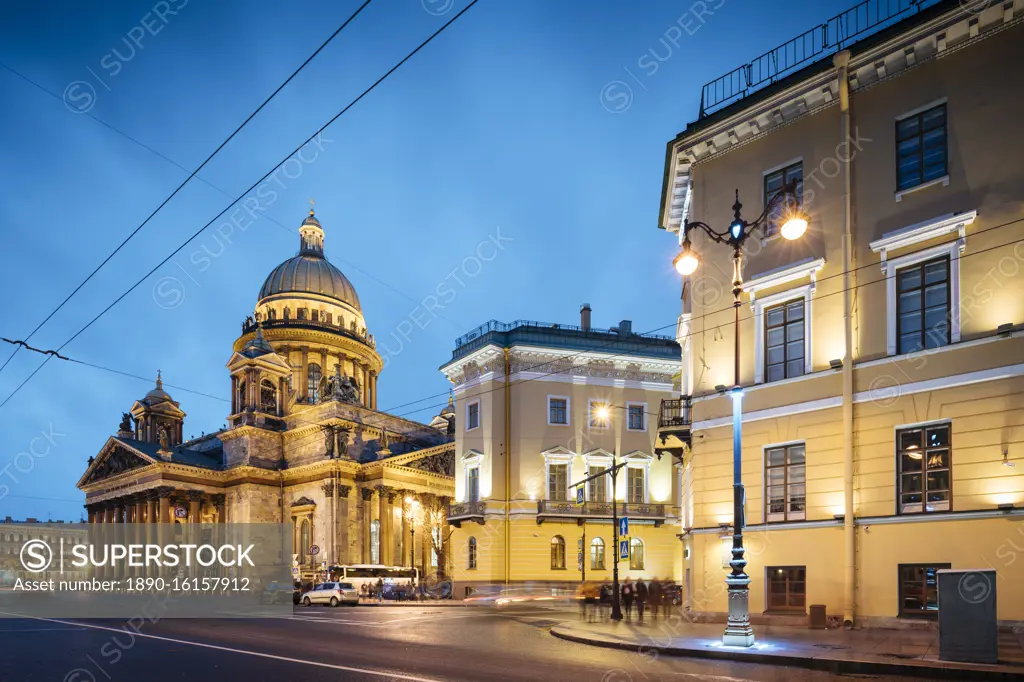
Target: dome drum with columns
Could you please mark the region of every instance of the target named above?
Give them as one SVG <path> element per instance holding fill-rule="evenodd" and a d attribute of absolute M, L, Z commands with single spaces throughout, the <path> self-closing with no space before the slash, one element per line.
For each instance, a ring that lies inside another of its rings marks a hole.
<path fill-rule="evenodd" d="M 264 283 L 252 317 L 248 318 L 227 363 L 231 381 L 231 407 L 226 426 L 214 433 L 185 438 L 185 413 L 166 391 L 160 373 L 154 388 L 122 415 L 119 428 L 90 461 L 77 486 L 85 493 L 90 523 L 279 523 L 292 525 L 295 557 L 303 580 L 321 580 L 320 561 L 416 566 L 424 576 L 448 571 L 446 540 L 437 557 L 430 538 L 445 537 L 446 520 L 429 510 L 444 510 L 454 493 L 453 406 L 427 424 L 377 411 L 377 376 L 384 366 L 366 326 L 358 296 L 348 279 L 323 256 L 324 231 L 312 210 L 300 227 L 300 252 L 274 269 Z M 306 552 L 313 543 L 323 550 L 315 557 Z"/>
<path fill-rule="evenodd" d="M 383 366 L 372 335 L 368 333 L 359 298 L 351 282 L 324 256 L 324 230 L 311 209 L 300 227 L 300 248 L 298 254 L 273 269 L 261 288 L 254 314 L 244 322 L 242 335 L 235 343 L 236 356 L 257 342 L 278 356 L 277 366 L 286 370 L 284 375 L 265 366 L 270 360 L 263 356 L 263 368 L 255 372 L 256 359 L 244 363 L 234 356 L 228 366 L 232 371 L 233 415 L 248 410 L 262 411 L 275 417 L 282 417 L 297 409 L 337 397 L 373 409 L 377 409 L 377 378 Z M 277 397 L 271 401 L 270 388 L 277 392 Z"/>

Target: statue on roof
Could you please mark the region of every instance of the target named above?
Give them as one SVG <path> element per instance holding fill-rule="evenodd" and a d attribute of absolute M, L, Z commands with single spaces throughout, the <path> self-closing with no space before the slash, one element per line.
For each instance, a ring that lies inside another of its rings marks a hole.
<path fill-rule="evenodd" d="M 119 427 L 119 432 L 131 432 L 134 430 L 132 424 L 132 419 L 131 415 L 127 412 L 123 412 L 121 421 Z"/>
<path fill-rule="evenodd" d="M 360 392 L 358 387 L 352 378 L 341 374 L 340 366 L 336 365 L 334 375 L 330 377 L 325 378 L 322 401 L 331 400 L 355 404 L 360 404 Z"/>

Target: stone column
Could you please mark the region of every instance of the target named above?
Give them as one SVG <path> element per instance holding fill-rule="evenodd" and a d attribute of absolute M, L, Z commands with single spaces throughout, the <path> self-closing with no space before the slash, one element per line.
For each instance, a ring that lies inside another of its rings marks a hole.
<path fill-rule="evenodd" d="M 301 349 L 300 385 L 300 394 L 302 397 L 303 402 L 308 402 L 308 347 L 303 346 Z"/>
<path fill-rule="evenodd" d="M 441 514 L 438 520 L 440 531 L 441 556 L 439 558 L 439 571 L 446 577 L 448 577 L 448 566 L 450 562 L 450 533 L 447 527 L 446 517 L 448 504 L 452 501 L 450 497 L 440 497 L 439 502 L 440 508 L 445 511 Z"/>
<path fill-rule="evenodd" d="M 138 497 L 135 502 L 135 507 L 133 517 L 133 523 L 140 524 L 144 522 L 145 509 L 146 503 L 142 497 Z"/>
<path fill-rule="evenodd" d="M 421 575 L 424 576 L 430 572 L 431 563 L 432 539 L 429 509 L 432 502 L 430 494 L 423 494 L 421 497 L 421 507 L 424 511 L 424 521 L 420 535 L 421 537 Z"/>
<path fill-rule="evenodd" d="M 372 395 L 372 409 L 377 410 L 377 394 L 378 396 L 377 385 L 378 377 L 377 373 L 372 373 L 371 377 Z"/>
<path fill-rule="evenodd" d="M 352 488 L 347 485 L 336 485 L 336 492 L 339 499 L 338 510 L 338 517 L 340 521 L 338 536 L 339 551 L 337 561 L 343 565 L 349 563 L 349 521 L 350 517 L 349 510 L 349 495 Z"/>
<path fill-rule="evenodd" d="M 404 566 L 412 566 L 413 562 L 412 549 L 409 545 L 409 514 L 406 509 L 406 503 L 405 499 L 408 493 L 407 491 L 399 491 L 401 516 L 401 532 L 399 546 L 401 549 L 401 564 Z"/>
<path fill-rule="evenodd" d="M 336 556 L 336 503 L 334 499 L 334 484 L 333 480 L 326 480 L 320 485 L 324 494 L 327 507 L 325 511 L 325 528 L 326 526 L 324 545 L 325 552 L 322 560 L 326 560 L 329 566 L 337 561 Z"/>
<path fill-rule="evenodd" d="M 170 498 L 173 492 L 172 488 L 161 488 L 157 490 L 159 506 L 159 512 L 157 518 L 158 523 L 168 524 L 173 522 L 170 504 Z"/>
<path fill-rule="evenodd" d="M 390 565 L 387 549 L 388 545 L 387 540 L 387 518 L 389 507 L 388 499 L 389 495 L 389 491 L 387 487 L 381 485 L 376 487 L 379 498 L 378 503 L 378 513 L 379 529 L 378 538 L 379 542 L 378 555 L 380 563 L 386 565 Z"/>
<path fill-rule="evenodd" d="M 398 547 L 395 536 L 395 507 L 394 502 L 399 493 L 394 489 L 390 489 L 387 495 L 388 499 L 387 512 L 387 541 L 389 565 L 396 565 L 400 563 L 400 555 L 396 555 L 396 550 Z"/>
<path fill-rule="evenodd" d="M 200 491 L 189 491 L 188 495 L 189 503 L 189 524 L 197 524 L 201 523 L 201 502 L 204 494 Z"/>
<path fill-rule="evenodd" d="M 226 521 L 226 496 L 222 494 L 212 496 L 212 501 L 216 509 L 216 522 L 223 525 Z"/>
<path fill-rule="evenodd" d="M 147 495 L 146 504 L 146 518 L 145 516 L 146 523 L 151 524 L 156 523 L 157 519 L 156 517 L 157 499 L 153 494 Z"/>
<path fill-rule="evenodd" d="M 113 511 L 114 523 L 123 523 L 124 507 L 123 501 L 119 498 L 115 503 Z"/>
<path fill-rule="evenodd" d="M 371 563 L 371 556 L 370 545 L 371 539 L 370 528 L 372 520 L 371 515 L 371 502 L 373 495 L 373 488 L 360 488 L 360 493 L 362 501 L 362 562 L 367 564 Z"/>

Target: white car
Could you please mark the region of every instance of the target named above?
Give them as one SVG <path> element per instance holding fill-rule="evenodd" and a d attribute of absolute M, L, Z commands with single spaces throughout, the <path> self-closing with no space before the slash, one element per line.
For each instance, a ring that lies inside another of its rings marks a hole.
<path fill-rule="evenodd" d="M 328 604 L 332 607 L 336 607 L 343 603 L 354 606 L 359 604 L 359 592 L 352 583 L 326 582 L 317 585 L 302 595 L 301 602 L 305 607 L 314 604 Z"/>

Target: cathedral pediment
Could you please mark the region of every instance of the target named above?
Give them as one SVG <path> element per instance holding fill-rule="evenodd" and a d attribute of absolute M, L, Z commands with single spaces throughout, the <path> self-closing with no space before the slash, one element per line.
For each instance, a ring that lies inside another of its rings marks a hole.
<path fill-rule="evenodd" d="M 77 484 L 79 488 L 83 486 L 116 476 L 122 473 L 154 464 L 158 461 L 127 445 L 120 440 L 112 437 L 107 442 L 97 457 L 92 459 L 84 475 Z"/>

